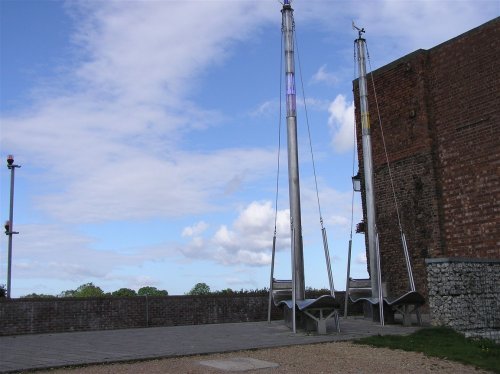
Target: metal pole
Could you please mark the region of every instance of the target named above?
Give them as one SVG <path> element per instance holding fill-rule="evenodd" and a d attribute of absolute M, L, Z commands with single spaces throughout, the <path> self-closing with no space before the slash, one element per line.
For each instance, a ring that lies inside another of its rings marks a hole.
<path fill-rule="evenodd" d="M 295 273 L 293 266 L 292 268 L 292 327 L 293 333 L 296 333 L 296 302 L 297 298 L 296 291 L 296 271 Z M 294 237 L 295 239 L 293 222 L 292 220 L 291 225 L 291 245 L 292 265 L 294 262 L 295 254 L 294 247 L 295 249 Z"/>
<path fill-rule="evenodd" d="M 276 232 L 275 230 L 273 238 L 272 257 L 271 267 L 270 282 L 269 290 L 268 311 L 268 323 L 272 322 L 271 321 L 272 298 L 274 274 L 275 252 L 276 240 Z"/>
<path fill-rule="evenodd" d="M 347 318 L 348 310 L 349 287 L 350 283 L 350 271 L 351 257 L 352 243 L 352 239 L 349 240 L 348 253 L 347 276 L 346 283 L 345 296 L 344 317 L 345 318 Z"/>
<path fill-rule="evenodd" d="M 303 300 L 305 297 L 305 287 L 301 217 L 299 174 L 297 134 L 296 99 L 294 56 L 294 28 L 293 11 L 289 0 L 285 0 L 283 5 L 282 14 L 282 29 L 284 36 L 285 69 L 286 79 L 286 95 L 287 117 L 287 134 L 288 156 L 289 188 L 289 193 L 291 217 L 294 227 L 292 240 L 294 244 L 293 253 L 293 261 L 292 268 L 295 275 L 295 296 L 297 300 Z"/>
<path fill-rule="evenodd" d="M 328 276 L 329 280 L 330 292 L 332 297 L 335 297 L 334 284 L 331 266 L 331 262 L 329 253 L 329 249 L 327 236 L 326 229 L 322 227 L 322 233 L 324 250 Z"/>
<path fill-rule="evenodd" d="M 15 165 L 13 156 L 9 154 L 7 161 L 7 168 L 11 170 L 10 191 L 10 207 L 9 214 L 8 231 L 5 232 L 8 236 L 8 256 L 7 279 L 7 292 L 6 297 L 11 299 L 11 278 L 12 256 L 12 244 L 13 234 L 19 234 L 13 231 L 13 216 L 14 194 L 14 188 L 15 168 L 20 167 L 19 165 Z"/>
<path fill-rule="evenodd" d="M 406 264 L 409 281 L 411 291 L 415 291 L 416 290 L 413 276 L 412 272 L 412 268 L 409 254 L 405 235 L 402 230 L 400 228 L 401 236 Z"/>
<path fill-rule="evenodd" d="M 380 267 L 380 255 L 379 238 L 377 233 L 376 238 L 377 267 L 378 269 L 377 278 L 378 292 L 379 308 L 379 312 L 380 326 L 384 326 L 385 322 L 384 313 L 384 306 L 382 282 L 381 278 Z"/>
<path fill-rule="evenodd" d="M 377 232 L 375 218 L 375 202 L 374 183 L 370 125 L 367 94 L 366 71 L 365 40 L 360 36 L 363 30 L 359 30 L 359 37 L 355 42 L 357 46 L 359 65 L 359 77 L 360 107 L 362 130 L 362 141 L 366 206 L 367 210 L 367 223 L 368 245 L 370 274 L 372 293 L 373 298 L 379 298 L 378 282 L 379 270 L 377 263 L 381 260 L 377 258 L 376 241 Z M 379 301 L 382 306 L 382 300 Z"/>

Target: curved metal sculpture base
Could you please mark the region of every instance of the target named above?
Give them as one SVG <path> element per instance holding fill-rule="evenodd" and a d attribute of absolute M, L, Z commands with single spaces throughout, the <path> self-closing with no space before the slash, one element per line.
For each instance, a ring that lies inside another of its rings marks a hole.
<path fill-rule="evenodd" d="M 410 291 L 403 295 L 398 297 L 383 297 L 383 303 L 384 311 L 388 311 L 387 323 L 393 321 L 393 317 L 394 313 L 400 313 L 403 318 L 403 326 L 411 326 L 411 316 L 414 312 L 416 314 L 417 322 L 420 326 L 422 323 L 419 309 L 425 302 L 424 297 L 419 293 L 415 291 Z M 378 298 L 374 298 L 370 296 L 363 296 L 359 295 L 353 296 L 348 296 L 353 303 L 364 302 L 372 306 L 373 314 L 374 317 L 379 314 L 373 310 L 380 307 Z"/>
<path fill-rule="evenodd" d="M 327 334 L 327 324 L 329 320 L 333 320 L 336 332 L 340 332 L 340 327 L 338 311 L 340 305 L 335 298 L 330 295 L 323 295 L 318 298 L 312 299 L 297 300 L 295 304 L 296 323 L 296 327 L 301 330 L 310 331 L 315 331 L 319 334 Z M 293 322 L 293 311 L 294 305 L 291 299 L 283 299 L 274 304 L 283 309 L 285 318 L 285 323 L 291 327 Z"/>

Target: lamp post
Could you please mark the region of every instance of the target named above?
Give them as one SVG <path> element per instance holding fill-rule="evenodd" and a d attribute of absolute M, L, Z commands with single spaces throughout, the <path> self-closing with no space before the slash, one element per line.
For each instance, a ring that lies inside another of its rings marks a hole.
<path fill-rule="evenodd" d="M 11 276 L 12 254 L 12 238 L 13 234 L 17 234 L 20 232 L 13 232 L 13 214 L 14 192 L 14 186 L 15 168 L 19 168 L 22 166 L 14 164 L 14 160 L 13 155 L 9 155 L 7 159 L 7 168 L 11 171 L 10 196 L 10 202 L 9 219 L 5 225 L 5 234 L 8 235 L 8 257 L 7 280 L 7 298 L 11 298 Z"/>

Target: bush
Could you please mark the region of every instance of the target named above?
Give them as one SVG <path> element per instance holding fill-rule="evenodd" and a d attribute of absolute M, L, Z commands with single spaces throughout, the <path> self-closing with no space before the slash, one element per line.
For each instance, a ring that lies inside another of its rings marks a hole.
<path fill-rule="evenodd" d="M 140 288 L 137 293 L 138 296 L 168 296 L 168 291 L 166 290 L 160 290 L 155 287 L 150 286 L 147 286 Z"/>
<path fill-rule="evenodd" d="M 137 295 L 136 291 L 128 288 L 120 288 L 120 289 L 115 291 L 111 293 L 111 296 L 120 297 L 132 297 L 137 296 Z"/>
<path fill-rule="evenodd" d="M 21 296 L 21 298 L 53 298 L 56 296 L 46 294 L 42 294 L 32 293 L 30 294 L 26 294 L 28 295 Z"/>
<path fill-rule="evenodd" d="M 210 287 L 205 283 L 198 283 L 186 294 L 191 295 L 208 295 L 212 292 L 210 292 Z"/>
<path fill-rule="evenodd" d="M 88 283 L 80 286 L 75 290 L 71 290 L 63 291 L 60 295 L 60 297 L 99 297 L 106 296 L 104 292 L 100 287 L 96 286 L 92 283 Z"/>

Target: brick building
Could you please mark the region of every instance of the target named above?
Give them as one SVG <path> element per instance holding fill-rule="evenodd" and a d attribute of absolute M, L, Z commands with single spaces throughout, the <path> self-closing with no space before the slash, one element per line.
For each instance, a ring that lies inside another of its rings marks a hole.
<path fill-rule="evenodd" d="M 496 18 L 478 27 L 428 50 L 420 49 L 373 72 L 373 78 L 387 150 L 404 229 L 413 266 L 416 288 L 428 301 L 433 280 L 429 280 L 429 259 L 465 259 L 487 264 L 490 259 L 494 265 L 493 277 L 497 279 L 500 271 L 500 43 L 500 18 Z M 371 74 L 367 77 L 369 106 L 371 117 L 377 229 L 379 230 L 382 276 L 392 294 L 401 294 L 409 289 L 393 196 L 377 113 Z M 358 156 L 362 161 L 360 112 L 356 107 L 356 121 L 358 140 Z M 355 102 L 359 103 L 357 81 L 354 81 Z M 498 320 L 499 301 L 492 309 Z M 363 166 L 361 161 L 359 167 L 363 176 Z M 363 194 L 363 208 L 366 214 Z"/>

